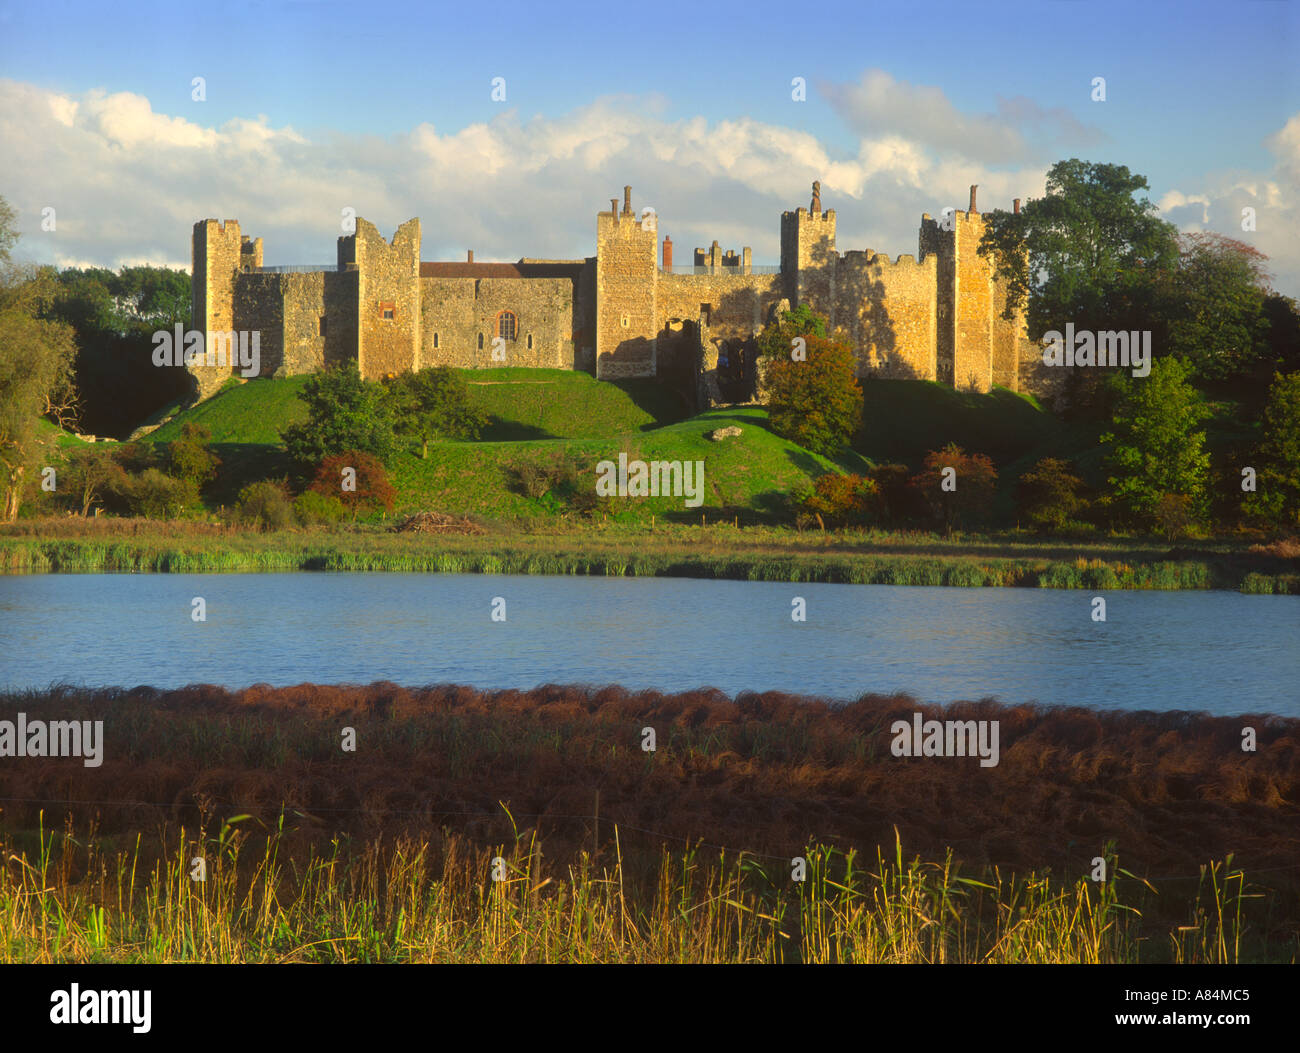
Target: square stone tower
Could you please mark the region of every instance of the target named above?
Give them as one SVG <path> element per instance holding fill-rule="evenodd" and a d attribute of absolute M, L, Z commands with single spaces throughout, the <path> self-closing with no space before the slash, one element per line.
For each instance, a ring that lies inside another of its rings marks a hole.
<path fill-rule="evenodd" d="M 631 209 L 631 186 L 624 187 L 623 209 L 619 213 L 616 199 L 611 199 L 611 210 L 597 214 L 596 297 L 596 374 L 598 379 L 655 376 L 657 368 L 656 344 L 658 331 L 656 294 L 658 277 L 657 254 L 657 223 L 653 213 L 640 220 Z"/>

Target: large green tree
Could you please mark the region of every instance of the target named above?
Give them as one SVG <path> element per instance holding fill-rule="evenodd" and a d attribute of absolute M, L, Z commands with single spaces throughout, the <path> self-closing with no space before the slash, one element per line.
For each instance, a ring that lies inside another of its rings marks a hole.
<path fill-rule="evenodd" d="M 1198 427 L 1210 414 L 1201 395 L 1190 382 L 1191 365 L 1179 358 L 1164 358 L 1153 363 L 1148 377 L 1135 378 L 1119 372 L 1110 379 L 1119 392 L 1112 429 L 1099 437 L 1108 447 L 1105 455 L 1110 493 L 1115 505 L 1132 520 L 1147 525 L 1155 524 L 1172 502 L 1180 503 L 1194 522 L 1205 514 L 1209 456 L 1205 449 L 1205 432 Z"/>
<path fill-rule="evenodd" d="M 398 449 L 391 399 L 383 385 L 362 379 L 355 362 L 348 362 L 312 376 L 305 384 L 300 397 L 308 408 L 308 419 L 281 432 L 288 453 L 302 471 L 312 473 L 323 458 L 350 450 L 372 454 L 384 462 Z"/>
<path fill-rule="evenodd" d="M 471 402 L 467 385 L 459 372 L 446 365 L 401 374 L 384 381 L 392 401 L 397 433 L 401 436 L 415 439 L 421 443 L 421 458 L 428 458 L 428 443 L 433 439 L 476 439 L 487 422 L 487 414 Z"/>
<path fill-rule="evenodd" d="M 1149 189 L 1147 179 L 1124 166 L 1071 159 L 1055 163 L 1047 174 L 1045 197 L 1030 199 L 1018 214 L 996 209 L 984 214 L 986 228 L 978 252 L 993 259 L 1001 277 L 1008 282 L 1010 307 L 1025 307 L 1030 335 L 1037 340 L 1046 330 L 1062 330 L 1071 321 L 1077 329 L 1108 330 L 1148 327 L 1128 324 L 1148 316 L 1154 293 L 1152 276 L 1162 268 L 1173 268 L 1178 258 L 1177 232 L 1174 225 L 1160 218 L 1155 204 L 1135 194 Z"/>
<path fill-rule="evenodd" d="M 1245 500 L 1247 510 L 1274 524 L 1294 529 L 1300 526 L 1300 371 L 1285 375 L 1279 374 L 1275 376 L 1263 418 L 1263 440 L 1258 452 L 1256 492 L 1247 494 Z"/>
<path fill-rule="evenodd" d="M 51 271 L 21 266 L 11 260 L 11 249 L 18 239 L 13 210 L 0 197 L 0 492 L 0 521 L 11 522 L 16 518 L 25 486 L 42 466 L 42 457 L 48 457 L 40 440 L 39 427 L 42 417 L 71 426 L 76 403 L 71 370 L 76 348 L 71 327 L 38 316 L 53 294 Z"/>

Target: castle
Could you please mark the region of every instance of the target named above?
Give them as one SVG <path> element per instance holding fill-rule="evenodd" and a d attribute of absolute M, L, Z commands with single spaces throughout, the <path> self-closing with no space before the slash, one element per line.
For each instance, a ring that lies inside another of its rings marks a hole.
<path fill-rule="evenodd" d="M 197 222 L 193 234 L 193 327 L 200 332 L 259 332 L 262 376 L 310 373 L 351 359 L 368 379 L 436 365 L 481 368 L 502 365 L 586 370 L 601 380 L 660 376 L 702 406 L 750 397 L 754 389 L 755 336 L 779 310 L 807 303 L 855 347 L 861 377 L 919 378 L 986 393 L 995 384 L 1019 391 L 1025 378 L 1021 363 L 1031 358 L 1022 312 L 1006 317 L 1006 287 L 976 250 L 985 227 L 972 186 L 968 212 L 949 210 L 942 220 L 922 216 L 918 256 L 836 250 L 836 212 L 821 209 L 820 184 L 814 183 L 812 206 L 781 215 L 781 266 L 755 266 L 750 253 L 696 248 L 691 265 L 674 265 L 671 237 L 658 238 L 658 217 L 649 209 L 634 213 L 630 186 L 596 217 L 596 253 L 584 259 L 523 259 L 512 263 L 452 262 L 421 262 L 421 221 L 411 218 L 387 242 L 372 223 L 356 217 L 354 233 L 338 238 L 336 266 L 263 267 L 263 241 L 242 234 L 237 220 Z M 190 365 L 201 397 L 212 393 L 233 373 L 230 366 Z"/>

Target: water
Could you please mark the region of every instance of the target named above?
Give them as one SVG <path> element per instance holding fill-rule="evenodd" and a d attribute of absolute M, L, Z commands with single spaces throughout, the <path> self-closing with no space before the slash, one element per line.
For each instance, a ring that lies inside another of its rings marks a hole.
<path fill-rule="evenodd" d="M 907 691 L 930 703 L 982 697 L 1127 709 L 1201 709 L 1223 714 L 1271 712 L 1300 718 L 1300 597 L 1245 596 L 1230 592 L 1093 592 L 997 588 L 967 589 L 658 579 L 464 575 L 291 573 L 285 574 L 0 576 L 0 683 L 9 688 L 44 688 L 53 683 L 172 687 L 193 683 L 286 685 L 304 682 L 359 683 L 387 680 L 412 686 L 452 681 L 488 688 L 530 688 L 542 683 L 618 683 L 634 689 L 780 690 L 849 700 L 865 692 Z M 807 601 L 807 622 L 791 621 L 791 600 L 798 595 Z M 1107 598 L 1107 622 L 1091 620 L 1093 595 Z M 490 620 L 493 598 L 506 600 L 506 622 Z M 207 621 L 193 622 L 191 600 L 205 598 Z"/>

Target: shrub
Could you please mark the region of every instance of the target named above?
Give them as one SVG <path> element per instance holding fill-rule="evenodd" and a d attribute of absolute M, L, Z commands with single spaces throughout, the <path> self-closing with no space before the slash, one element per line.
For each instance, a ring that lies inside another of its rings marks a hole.
<path fill-rule="evenodd" d="M 236 509 L 236 518 L 243 523 L 257 526 L 264 531 L 284 529 L 293 521 L 293 507 L 282 484 L 269 481 L 260 481 L 245 486 L 240 492 Z"/>
<path fill-rule="evenodd" d="M 874 512 L 878 494 L 877 485 L 872 479 L 859 475 L 830 472 L 815 479 L 813 492 L 805 500 L 803 506 L 807 514 L 820 516 L 826 525 L 842 525 L 861 522 Z"/>
<path fill-rule="evenodd" d="M 1043 458 L 1023 475 L 1017 485 L 1017 505 L 1021 515 L 1039 530 L 1058 531 L 1066 528 L 1086 505 L 1086 500 L 1079 494 L 1083 487 L 1083 481 L 1070 470 L 1070 462 L 1055 458 Z"/>
<path fill-rule="evenodd" d="M 192 481 L 172 477 L 155 468 L 149 468 L 130 480 L 128 487 L 128 503 L 135 514 L 150 518 L 173 518 L 179 516 L 198 500 L 197 488 Z"/>
<path fill-rule="evenodd" d="M 215 476 L 220 460 L 211 451 L 209 443 L 210 430 L 194 422 L 186 422 L 182 425 L 181 438 L 167 444 L 167 459 L 171 475 L 193 482 L 196 488 L 200 488 Z"/>
<path fill-rule="evenodd" d="M 505 467 L 511 488 L 517 493 L 540 502 L 549 510 L 555 512 L 573 511 L 586 515 L 611 508 L 611 501 L 596 494 L 595 479 L 595 465 L 590 460 L 565 450 L 556 450 L 548 456 L 518 459 Z"/>
<path fill-rule="evenodd" d="M 310 489 L 297 497 L 293 502 L 293 512 L 300 525 L 331 524 L 339 522 L 347 512 L 342 502 L 335 496 L 323 494 Z"/>
<path fill-rule="evenodd" d="M 919 520 L 928 515 L 929 509 L 922 495 L 913 483 L 911 470 L 904 464 L 891 463 L 878 466 L 870 472 L 870 477 L 876 485 L 879 514 L 893 525 Z"/>
<path fill-rule="evenodd" d="M 914 477 L 914 484 L 929 505 L 933 515 L 950 534 L 955 525 L 967 529 L 982 523 L 990 517 L 998 474 L 988 457 L 981 454 L 968 454 L 957 445 L 950 443 L 941 450 L 928 452 L 924 460 L 922 470 Z M 954 473 L 946 472 L 950 467 Z"/>
<path fill-rule="evenodd" d="M 358 450 L 347 450 L 342 453 L 323 458 L 317 467 L 314 479 L 309 489 L 321 495 L 338 499 L 354 520 L 361 514 L 392 511 L 395 503 L 396 492 L 383 465 L 377 457 Z M 353 489 L 344 488 L 351 482 Z M 345 473 L 345 469 L 351 469 L 352 473 Z"/>

